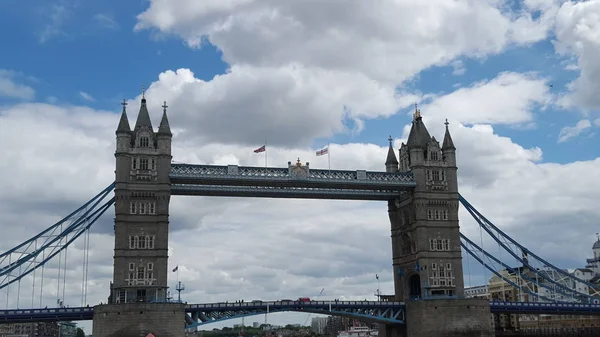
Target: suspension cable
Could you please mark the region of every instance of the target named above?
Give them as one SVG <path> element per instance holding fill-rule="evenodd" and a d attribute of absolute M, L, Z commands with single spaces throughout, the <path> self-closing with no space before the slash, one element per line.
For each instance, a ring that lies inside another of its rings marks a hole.
<path fill-rule="evenodd" d="M 62 267 L 62 256 L 63 252 L 64 251 L 60 250 L 58 255 L 59 255 L 58 263 L 59 261 L 58 267 L 57 286 L 57 295 L 56 293 L 57 300 L 57 304 L 60 308 L 61 307 L 60 302 L 60 283 Z M 61 237 L 58 243 L 60 245 L 62 245 L 62 237 Z M 62 225 L 61 223 L 60 229 L 61 233 L 63 230 Z"/>
<path fill-rule="evenodd" d="M 44 276 L 44 270 L 45 264 L 42 264 L 41 269 L 41 276 L 40 295 L 40 308 L 42 307 L 43 295 Z M 45 259 L 45 251 L 43 251 L 42 254 L 42 261 L 46 260 Z"/>
<path fill-rule="evenodd" d="M 65 299 L 66 282 L 67 264 L 67 259 L 68 245 L 64 250 L 65 253 L 64 256 L 65 261 L 64 262 L 63 280 L 63 284 L 62 301 L 64 305 Z"/>
<path fill-rule="evenodd" d="M 83 251 L 82 255 L 83 259 L 82 266 L 82 273 L 81 294 L 81 306 L 85 306 L 85 302 L 86 282 L 87 282 L 86 277 L 86 260 L 87 256 L 86 255 L 89 237 L 88 232 L 89 234 L 89 230 L 87 230 L 83 238 Z"/>
<path fill-rule="evenodd" d="M 21 283 L 21 279 L 18 280 L 17 293 L 17 309 L 21 308 L 20 307 L 19 305 L 20 299 L 20 295 Z M 21 266 L 19 266 L 19 275 L 21 272 Z"/>
<path fill-rule="evenodd" d="M 471 276 L 470 264 L 470 260 L 471 259 L 467 258 L 467 269 L 468 273 L 469 287 L 472 287 Z"/>
<path fill-rule="evenodd" d="M 6 309 L 9 309 L 9 297 L 10 283 L 10 279 L 11 273 L 9 272 L 7 276 L 7 281 L 8 279 L 9 283 L 6 288 Z M 12 261 L 12 255 L 9 255 L 8 261 L 9 259 L 9 265 L 11 265 Z"/>
<path fill-rule="evenodd" d="M 34 305 L 35 293 L 36 273 L 36 270 L 34 269 L 33 273 L 32 290 L 31 306 L 33 309 Z M 34 246 L 34 250 L 38 251 L 37 250 L 37 241 L 36 239 Z M 37 262 L 37 255 L 36 255 L 33 260 L 34 264 Z"/>
<path fill-rule="evenodd" d="M 86 253 L 85 273 L 85 283 L 84 300 L 84 304 L 87 304 L 87 293 L 88 285 L 89 265 L 89 260 L 90 240 L 90 230 L 88 229 L 86 234 L 87 238 L 86 243 L 86 250 L 85 255 Z"/>

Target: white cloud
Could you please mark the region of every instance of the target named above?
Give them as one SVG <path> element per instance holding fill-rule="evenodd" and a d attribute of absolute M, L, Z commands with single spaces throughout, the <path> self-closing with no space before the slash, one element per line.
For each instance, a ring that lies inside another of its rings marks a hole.
<path fill-rule="evenodd" d="M 465 66 L 463 61 L 459 60 L 456 60 L 451 63 L 453 70 L 452 74 L 456 76 L 459 76 L 465 74 L 466 70 Z"/>
<path fill-rule="evenodd" d="M 47 21 L 39 35 L 39 39 L 40 43 L 44 43 L 58 36 L 64 35 L 63 27 L 65 23 L 71 14 L 70 7 L 68 0 L 60 0 L 50 6 L 45 13 Z"/>
<path fill-rule="evenodd" d="M 89 94 L 83 91 L 80 91 L 79 94 L 84 100 L 91 102 L 95 101 L 95 99 Z"/>
<path fill-rule="evenodd" d="M 159 80 L 151 85 L 147 91 L 150 106 L 160 107 L 164 98 L 168 103 L 174 125 L 190 125 L 195 126 L 178 132 L 178 136 L 188 139 L 195 139 L 203 142 L 212 141 L 227 143 L 245 142 L 258 144 L 268 137 L 270 143 L 290 145 L 294 144 L 307 145 L 316 137 L 329 137 L 337 132 L 342 132 L 352 127 L 351 121 L 360 128 L 364 120 L 394 115 L 398 109 L 418 100 L 418 96 L 399 92 L 392 86 L 387 86 L 371 80 L 359 73 L 329 71 L 321 69 L 307 69 L 299 64 L 279 68 L 267 68 L 235 66 L 226 74 L 217 76 L 208 82 L 196 78 L 189 69 L 180 69 L 175 72 L 167 71 L 159 75 Z M 135 110 L 140 104 L 137 99 L 129 104 Z M 153 97 L 159 97 L 157 102 Z"/>
<path fill-rule="evenodd" d="M 25 100 L 29 100 L 33 99 L 35 95 L 35 91 L 32 87 L 22 84 L 16 82 L 15 80 L 20 77 L 23 77 L 19 73 L 12 71 L 0 69 L 0 97 L 5 97 L 21 99 Z"/>
<path fill-rule="evenodd" d="M 597 80 L 600 75 L 600 33 L 600 1 L 582 1 L 574 2 L 570 1 L 564 3 L 558 13 L 556 21 L 556 36 L 555 47 L 557 52 L 561 54 L 576 57 L 577 61 L 577 66 L 580 70 L 580 76 L 570 84 L 571 95 L 567 96 L 563 102 L 566 106 L 578 106 L 586 110 L 600 110 L 600 97 L 598 89 Z"/>
<path fill-rule="evenodd" d="M 469 124 L 482 123 L 511 124 L 528 122 L 532 121 L 534 108 L 550 104 L 552 99 L 545 79 L 538 77 L 534 74 L 524 74 L 508 72 L 499 74 L 495 79 L 481 81 L 465 88 L 461 88 L 449 94 L 435 98 L 434 102 L 424 105 L 424 109 L 430 115 L 445 117 Z"/>
<path fill-rule="evenodd" d="M 566 126 L 562 128 L 559 134 L 558 143 L 562 143 L 570 139 L 578 136 L 590 129 L 592 127 L 592 123 L 589 119 L 584 119 L 579 121 L 573 126 Z M 600 126 L 600 119 L 593 122 L 595 126 Z"/>
<path fill-rule="evenodd" d="M 98 13 L 93 16 L 93 20 L 102 28 L 114 30 L 119 28 L 118 24 L 111 15 L 104 13 Z"/>
<path fill-rule="evenodd" d="M 323 1 L 287 1 L 275 0 L 253 1 L 249 0 L 231 1 L 215 0 L 198 2 L 191 0 L 152 0 L 149 8 L 138 16 L 137 30 L 153 28 L 163 33 L 179 35 L 191 46 L 200 46 L 204 36 L 221 50 L 228 64 L 247 64 L 257 66 L 285 66 L 291 62 L 341 71 L 360 72 L 373 79 L 399 84 L 431 65 L 444 65 L 461 55 L 478 57 L 500 52 L 509 44 L 526 44 L 543 39 L 550 27 L 545 14 L 538 20 L 532 21 L 529 11 L 518 14 L 504 12 L 499 1 L 464 0 L 460 1 L 408 1 L 348 2 L 343 0 Z M 543 7 L 543 13 L 550 12 L 554 6 Z M 527 34 L 518 33 L 526 29 Z"/>

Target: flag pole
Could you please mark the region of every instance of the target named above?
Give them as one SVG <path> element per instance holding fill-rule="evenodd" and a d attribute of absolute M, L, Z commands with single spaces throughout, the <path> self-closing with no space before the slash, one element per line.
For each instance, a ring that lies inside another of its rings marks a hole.
<path fill-rule="evenodd" d="M 268 166 L 268 162 L 267 147 L 267 138 L 265 138 L 265 173 L 266 171 Z"/>
<path fill-rule="evenodd" d="M 328 142 L 327 150 L 328 156 L 328 164 L 329 174 L 331 170 L 330 152 L 330 143 Z"/>

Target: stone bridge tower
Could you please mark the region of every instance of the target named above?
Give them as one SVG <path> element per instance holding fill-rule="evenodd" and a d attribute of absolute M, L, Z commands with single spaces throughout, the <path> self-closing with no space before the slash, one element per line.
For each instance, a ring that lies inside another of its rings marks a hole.
<path fill-rule="evenodd" d="M 163 107 L 163 114 L 158 130 L 154 131 L 147 107 L 147 101 L 143 93 L 135 127 L 131 130 L 127 116 L 125 100 L 116 133 L 115 208 L 115 220 L 114 231 L 115 235 L 113 276 L 108 304 L 94 307 L 94 336 L 144 336 L 151 333 L 157 336 L 183 336 L 185 319 L 183 304 L 178 303 L 167 303 L 169 213 L 169 205 L 171 194 L 169 175 L 171 168 L 171 146 L 172 136 L 166 111 L 166 101 Z"/>
<path fill-rule="evenodd" d="M 154 132 L 144 96 L 143 95 L 137 120 L 133 130 L 130 129 L 124 105 L 119 125 L 116 131 L 117 138 L 116 153 L 115 222 L 114 273 L 110 299 L 110 303 L 143 302 L 165 301 L 167 296 L 169 207 L 171 192 L 169 177 L 171 166 L 171 133 L 165 106 L 158 132 Z"/>
<path fill-rule="evenodd" d="M 415 107 L 411 130 L 406 144 L 402 144 L 399 153 L 399 162 L 395 156 L 391 141 L 385 168 L 389 172 L 403 172 L 412 171 L 417 184 L 416 188 L 399 200 L 389 202 L 388 210 L 391 223 L 395 288 L 395 300 L 406 301 L 415 299 L 439 296 L 463 296 L 464 286 L 463 280 L 458 213 L 459 205 L 455 148 L 446 121 L 446 129 L 442 146 L 429 133 L 423 122 L 419 110 Z"/>
<path fill-rule="evenodd" d="M 407 143 L 401 145 L 398 160 L 395 155 L 391 139 L 386 164 L 386 172 L 412 172 L 417 186 L 396 200 L 388 201 L 388 212 L 391 224 L 391 231 L 395 296 L 396 301 L 406 302 L 406 324 L 402 326 L 385 326 L 380 332 L 381 337 L 433 337 L 466 336 L 490 337 L 494 335 L 490 318 L 489 301 L 479 299 L 465 299 L 458 214 L 459 202 L 457 179 L 456 150 L 446 122 L 446 129 L 442 145 L 430 135 L 422 120 L 421 114 L 415 104 L 415 111 Z"/>

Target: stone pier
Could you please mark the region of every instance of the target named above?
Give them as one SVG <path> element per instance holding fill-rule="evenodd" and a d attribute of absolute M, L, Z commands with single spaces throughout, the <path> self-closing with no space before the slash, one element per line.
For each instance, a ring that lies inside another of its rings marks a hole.
<path fill-rule="evenodd" d="M 441 299 L 439 300 L 425 300 L 406 302 L 406 315 L 407 317 L 405 326 L 385 326 L 380 331 L 380 337 L 495 337 L 490 310 L 489 301 L 484 299 Z"/>
<path fill-rule="evenodd" d="M 180 303 L 127 303 L 123 304 L 109 304 L 99 305 L 94 307 L 93 327 L 93 337 L 142 337 L 146 336 L 150 333 L 157 337 L 179 337 L 184 336 L 185 330 L 185 305 Z"/>

